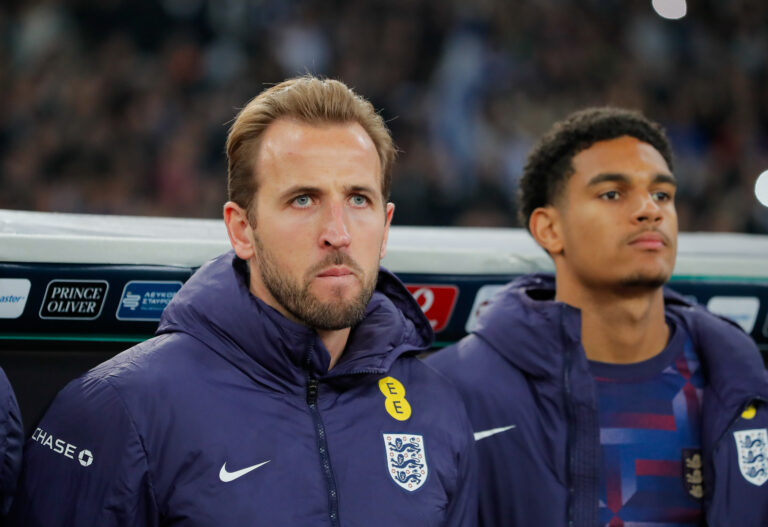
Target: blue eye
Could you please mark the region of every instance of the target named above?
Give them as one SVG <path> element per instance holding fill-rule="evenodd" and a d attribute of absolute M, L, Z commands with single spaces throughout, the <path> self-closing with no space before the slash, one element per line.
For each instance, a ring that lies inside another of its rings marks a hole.
<path fill-rule="evenodd" d="M 302 195 L 295 198 L 294 197 L 293 204 L 300 208 L 306 208 L 310 206 L 312 202 L 311 196 L 306 195 Z"/>
<path fill-rule="evenodd" d="M 368 201 L 368 199 L 364 196 L 358 194 L 351 196 L 351 202 L 353 206 L 360 207 L 367 205 Z"/>

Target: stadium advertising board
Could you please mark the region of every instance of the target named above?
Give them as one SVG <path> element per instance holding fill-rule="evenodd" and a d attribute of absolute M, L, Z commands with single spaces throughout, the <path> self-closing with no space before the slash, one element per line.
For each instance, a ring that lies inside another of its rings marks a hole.
<path fill-rule="evenodd" d="M 14 382 L 22 406 L 35 406 L 25 411 L 36 415 L 66 381 L 108 357 L 153 335 L 163 309 L 200 264 L 230 248 L 223 225 L 219 220 L 188 220 L 161 218 L 135 218 L 0 211 L 0 363 Z M 422 308 L 436 333 L 436 348 L 455 342 L 473 328 L 482 313 L 505 284 L 520 274 L 552 270 L 550 260 L 522 229 L 471 229 L 392 227 L 384 266 L 397 274 Z M 677 265 L 670 287 L 736 322 L 754 339 L 766 357 L 768 348 L 768 236 L 697 234 L 681 234 Z M 46 394 L 39 389 L 40 373 L 50 376 Z"/>

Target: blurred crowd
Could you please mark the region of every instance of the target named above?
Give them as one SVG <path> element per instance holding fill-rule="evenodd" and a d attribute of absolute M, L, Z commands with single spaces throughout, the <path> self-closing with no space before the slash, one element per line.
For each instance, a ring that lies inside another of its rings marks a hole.
<path fill-rule="evenodd" d="M 2 0 L 0 16 L 0 208 L 97 213 L 218 217 L 226 194 L 226 166 L 223 151 L 228 126 L 237 110 L 266 86 L 307 71 L 343 80 L 371 100 L 386 118 L 400 150 L 393 190 L 397 224 L 516 226 L 514 199 L 526 154 L 537 137 L 556 120 L 585 105 L 612 104 L 640 109 L 667 128 L 676 154 L 681 229 L 768 233 L 768 211 L 753 198 L 754 180 L 768 165 L 768 3 L 764 0 L 690 1 L 688 17 L 674 21 L 659 18 L 646 0 L 36 0 Z"/>

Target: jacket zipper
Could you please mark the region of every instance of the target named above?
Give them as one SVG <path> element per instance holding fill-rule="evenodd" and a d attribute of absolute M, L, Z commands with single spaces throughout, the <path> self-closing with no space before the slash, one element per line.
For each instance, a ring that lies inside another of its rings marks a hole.
<path fill-rule="evenodd" d="M 326 433 L 317 405 L 319 381 L 308 374 L 307 384 L 306 399 L 312 418 L 314 426 L 320 458 L 322 471 L 325 478 L 328 491 L 329 515 L 330 522 L 333 527 L 340 527 L 338 507 L 338 497 L 337 490 L 329 456 Z"/>
<path fill-rule="evenodd" d="M 570 379 L 571 357 L 572 351 L 569 346 L 565 353 L 564 362 L 564 384 L 565 406 L 567 418 L 566 457 L 566 462 L 567 470 L 566 474 L 567 492 L 568 497 L 567 504 L 567 515 L 568 527 L 573 527 L 574 523 L 574 498 L 575 490 L 572 476 L 574 468 L 571 452 L 572 448 L 573 435 L 575 432 L 575 426 L 572 408 Z"/>

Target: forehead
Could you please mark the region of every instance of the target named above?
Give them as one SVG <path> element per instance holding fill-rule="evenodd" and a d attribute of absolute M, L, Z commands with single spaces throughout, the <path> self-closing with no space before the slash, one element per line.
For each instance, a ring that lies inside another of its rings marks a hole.
<path fill-rule="evenodd" d="M 579 175 L 589 177 L 599 173 L 632 174 L 649 174 L 656 175 L 660 174 L 671 175 L 670 169 L 662 155 L 651 145 L 631 136 L 623 136 L 618 138 L 597 142 L 588 148 L 583 150 L 573 157 L 572 164 L 574 171 L 574 176 Z"/>
<path fill-rule="evenodd" d="M 378 153 L 372 140 L 358 122 L 311 124 L 293 119 L 281 118 L 270 124 L 262 137 L 261 143 L 257 152 L 255 165 L 260 187 L 272 183 L 297 183 L 302 179 L 306 183 L 314 183 L 342 178 L 374 179 L 378 184 L 381 171 Z"/>

